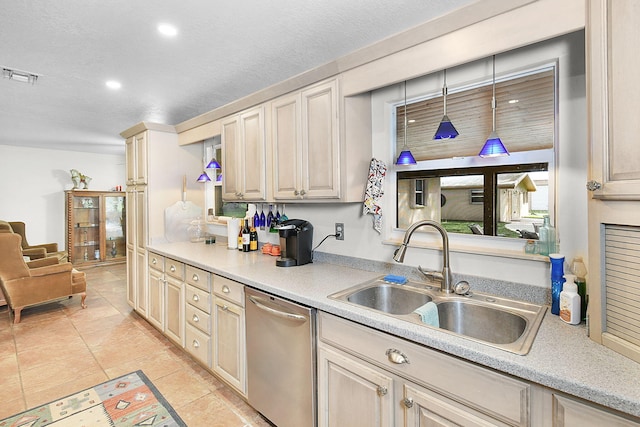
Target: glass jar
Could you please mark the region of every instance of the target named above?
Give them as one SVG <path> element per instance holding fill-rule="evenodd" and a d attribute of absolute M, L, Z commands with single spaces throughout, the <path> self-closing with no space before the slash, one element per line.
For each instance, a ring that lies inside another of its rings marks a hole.
<path fill-rule="evenodd" d="M 198 219 L 192 221 L 187 229 L 190 241 L 194 243 L 203 242 L 205 237 L 205 232 L 204 225 L 199 217 Z"/>

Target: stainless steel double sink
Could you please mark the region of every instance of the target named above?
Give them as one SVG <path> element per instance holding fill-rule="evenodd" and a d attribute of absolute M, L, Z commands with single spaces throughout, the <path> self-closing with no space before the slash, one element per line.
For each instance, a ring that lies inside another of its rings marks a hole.
<path fill-rule="evenodd" d="M 433 327 L 422 322 L 420 316 L 413 311 L 432 300 L 437 306 L 439 321 L 439 329 L 481 343 L 517 354 L 523 355 L 529 352 L 546 310 L 546 306 L 474 292 L 462 295 L 441 293 L 439 289 L 416 282 L 408 282 L 402 285 L 387 282 L 379 278 L 330 295 L 329 298 L 380 312 L 395 318 L 428 327 Z"/>

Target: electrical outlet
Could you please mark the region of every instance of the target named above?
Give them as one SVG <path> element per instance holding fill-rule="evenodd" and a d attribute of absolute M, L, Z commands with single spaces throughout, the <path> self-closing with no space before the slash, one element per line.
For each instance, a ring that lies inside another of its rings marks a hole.
<path fill-rule="evenodd" d="M 342 223 L 335 223 L 335 230 L 336 240 L 344 240 L 344 224 Z"/>

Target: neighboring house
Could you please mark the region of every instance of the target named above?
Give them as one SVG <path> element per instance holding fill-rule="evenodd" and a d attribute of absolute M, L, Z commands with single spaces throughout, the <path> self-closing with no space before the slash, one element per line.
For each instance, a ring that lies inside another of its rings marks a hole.
<path fill-rule="evenodd" d="M 400 228 L 421 219 L 432 219 L 438 221 L 468 221 L 483 224 L 483 178 L 480 174 L 470 176 L 455 176 L 438 179 L 409 180 L 399 185 L 398 192 L 399 206 L 398 215 Z M 498 183 L 499 195 L 499 214 L 498 221 L 507 223 L 518 220 L 529 215 L 532 209 L 532 193 L 539 192 L 548 195 L 547 187 L 548 183 L 546 178 L 534 181 L 532 173 L 512 173 L 499 175 Z M 541 206 L 541 201 L 538 201 L 536 210 Z"/>

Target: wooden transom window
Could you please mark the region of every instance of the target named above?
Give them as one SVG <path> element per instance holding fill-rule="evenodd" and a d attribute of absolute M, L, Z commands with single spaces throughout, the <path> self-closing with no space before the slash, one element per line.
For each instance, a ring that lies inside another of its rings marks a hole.
<path fill-rule="evenodd" d="M 444 140 L 432 140 L 443 115 L 443 96 L 438 96 L 407 104 L 407 144 L 416 160 L 427 160 L 474 156 L 478 154 L 492 129 L 492 82 L 471 88 L 457 89 L 449 87 L 447 99 L 447 114 L 460 134 L 456 139 Z M 553 148 L 555 133 L 555 67 L 548 67 L 543 69 L 496 82 L 496 130 L 509 152 L 537 150 Z M 401 152 L 404 141 L 404 103 L 396 107 L 396 153 Z"/>

